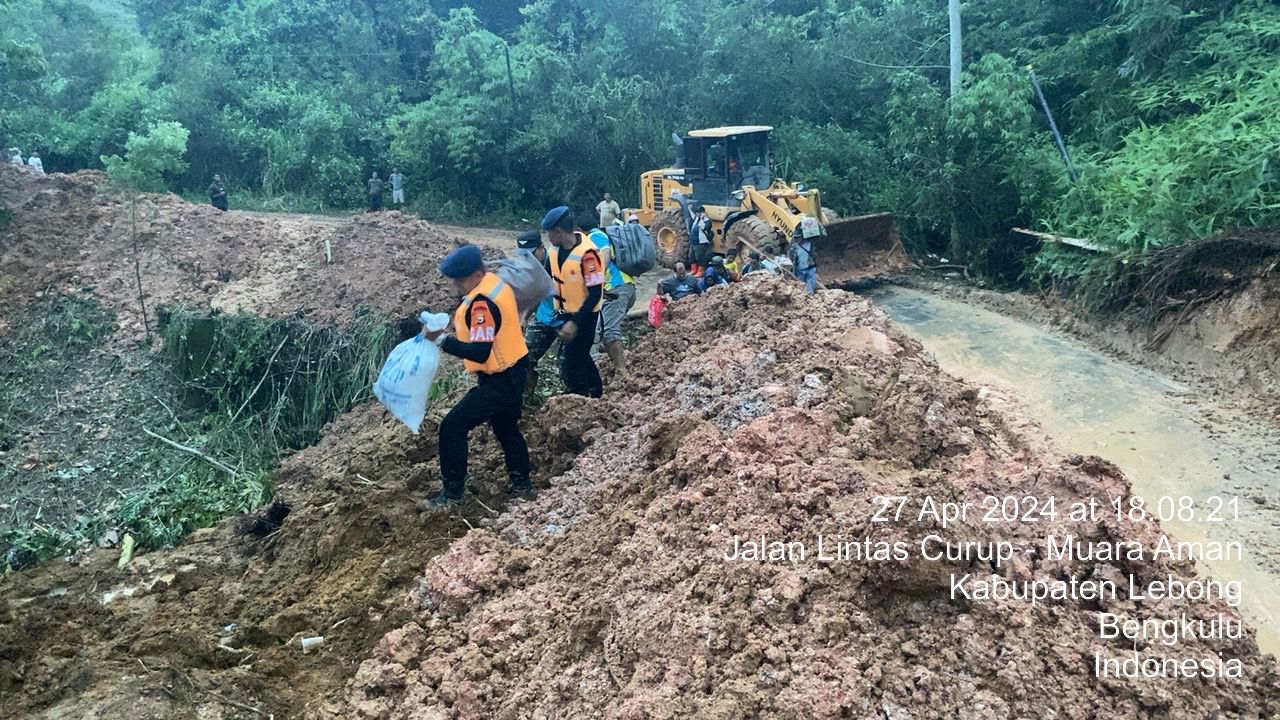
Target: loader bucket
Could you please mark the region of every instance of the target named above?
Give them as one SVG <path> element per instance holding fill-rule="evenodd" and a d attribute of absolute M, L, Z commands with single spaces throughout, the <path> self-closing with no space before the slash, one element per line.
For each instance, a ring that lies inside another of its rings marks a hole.
<path fill-rule="evenodd" d="M 911 263 L 900 240 L 893 213 L 875 214 L 834 220 L 825 225 L 827 234 L 820 249 L 815 248 L 818 256 L 820 277 L 825 284 L 837 285 L 889 274 L 906 269 Z"/>

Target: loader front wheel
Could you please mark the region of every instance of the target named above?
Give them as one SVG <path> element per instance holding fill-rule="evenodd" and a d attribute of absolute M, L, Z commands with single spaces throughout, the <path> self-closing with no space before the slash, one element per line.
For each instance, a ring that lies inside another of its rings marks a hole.
<path fill-rule="evenodd" d="M 775 250 L 781 250 L 779 245 L 780 235 L 766 222 L 758 217 L 752 216 L 743 218 L 732 224 L 725 239 L 726 247 L 734 249 L 740 267 L 750 262 L 751 251 L 757 250 L 764 254 L 765 245 L 775 245 Z"/>
<path fill-rule="evenodd" d="M 658 263 L 668 269 L 673 268 L 676 262 L 687 262 L 688 232 L 681 210 L 677 208 L 669 208 L 657 214 L 649 227 L 650 233 L 654 237 Z"/>

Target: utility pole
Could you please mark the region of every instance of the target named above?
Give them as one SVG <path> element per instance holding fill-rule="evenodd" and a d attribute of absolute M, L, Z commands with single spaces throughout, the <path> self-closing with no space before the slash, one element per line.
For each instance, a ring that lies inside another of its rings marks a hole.
<path fill-rule="evenodd" d="M 962 33 L 960 0 L 949 0 L 950 32 L 950 93 L 953 98 L 961 92 L 962 52 Z"/>
<path fill-rule="evenodd" d="M 953 102 L 961 91 L 962 63 L 962 34 L 960 0 L 949 0 L 950 36 L 950 96 Z M 954 146 L 949 151 L 950 165 L 953 170 L 951 180 L 951 212 L 950 249 L 951 259 L 967 265 L 967 255 L 960 236 L 956 209 L 958 200 L 955 184 L 955 163 Z"/>
<path fill-rule="evenodd" d="M 507 127 L 504 135 L 503 146 L 504 168 L 507 179 L 512 179 L 509 147 L 511 135 L 514 131 L 518 111 L 516 103 L 516 98 L 509 43 L 504 39 L 500 38 L 504 52 L 506 71 L 510 96 L 510 104 Z"/>

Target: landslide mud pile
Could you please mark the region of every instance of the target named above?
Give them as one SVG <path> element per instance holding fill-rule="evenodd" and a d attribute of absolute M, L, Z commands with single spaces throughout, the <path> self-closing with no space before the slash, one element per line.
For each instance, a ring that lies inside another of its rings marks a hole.
<path fill-rule="evenodd" d="M 949 573 L 992 573 L 990 563 L 961 561 L 795 562 L 725 561 L 736 537 L 812 541 L 818 535 L 917 543 L 931 531 L 958 542 L 1006 539 L 1034 545 L 1050 532 L 1090 540 L 1157 539 L 1155 527 L 1113 521 L 991 525 L 974 518 L 943 530 L 925 523 L 869 523 L 875 495 L 978 501 L 985 494 L 1053 495 L 1059 504 L 1128 495 L 1128 484 L 1114 467 L 1098 459 L 1057 457 L 1031 424 L 1008 413 L 999 398 L 942 376 L 934 362 L 865 301 L 834 292 L 807 299 L 794 287 L 766 277 L 673 305 L 673 318 L 635 349 L 633 385 L 594 404 L 567 398 L 550 403 L 539 418 L 565 448 L 584 448 L 534 503 L 522 504 L 487 528 L 473 530 L 428 564 L 407 602 L 414 619 L 386 636 L 356 674 L 344 703 L 311 705 L 312 716 L 330 718 L 866 718 L 1260 718 L 1280 711 L 1275 660 L 1259 655 L 1253 640 L 1183 643 L 1180 654 L 1242 658 L 1244 679 L 1124 680 L 1093 678 L 1093 650 L 1112 656 L 1133 651 L 1129 640 L 1106 646 L 1097 636 L 1099 610 L 1145 618 L 1232 611 L 1224 605 L 1191 607 L 1177 602 L 963 602 L 949 598 Z M 1190 577 L 1190 564 L 1048 561 L 1040 551 L 997 570 L 1009 579 L 1068 577 Z"/>
<path fill-rule="evenodd" d="M 43 175 L 6 165 L 0 168 L 0 204 L 11 216 L 0 232 L 0 309 L 5 313 L 41 294 L 84 294 L 98 299 L 115 311 L 126 338 L 144 336 L 135 269 L 135 238 L 138 275 L 153 323 L 158 306 L 176 302 L 276 317 L 300 313 L 320 324 L 343 323 L 363 308 L 398 318 L 414 314 L 425 305 L 451 305 L 454 293 L 442 284 L 434 264 L 458 242 L 419 220 L 395 212 L 331 219 L 226 213 L 170 195 L 137 195 L 113 189 L 99 171 Z"/>

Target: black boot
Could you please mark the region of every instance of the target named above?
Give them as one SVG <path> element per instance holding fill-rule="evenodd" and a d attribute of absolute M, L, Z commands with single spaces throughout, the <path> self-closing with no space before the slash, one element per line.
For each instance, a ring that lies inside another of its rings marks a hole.
<path fill-rule="evenodd" d="M 425 510 L 443 510 L 453 509 L 462 503 L 462 497 L 455 497 L 443 492 L 442 493 L 424 501 L 422 504 Z"/>
<path fill-rule="evenodd" d="M 530 479 L 526 477 L 522 478 L 512 477 L 510 486 L 507 492 L 508 501 L 531 500 L 536 498 L 536 491 Z"/>
<path fill-rule="evenodd" d="M 450 509 L 456 507 L 462 503 L 465 490 L 465 481 L 462 483 L 452 484 L 446 481 L 441 493 L 419 503 L 419 507 L 424 510 Z"/>

